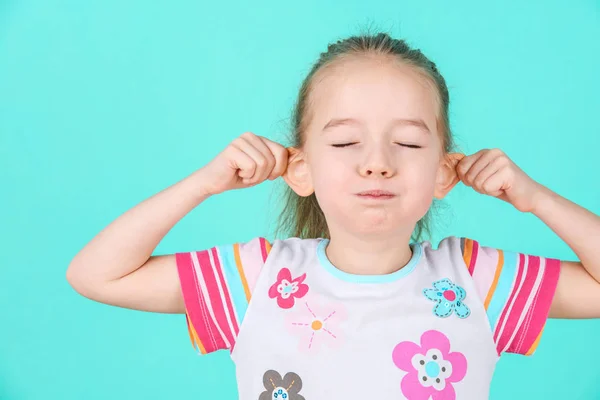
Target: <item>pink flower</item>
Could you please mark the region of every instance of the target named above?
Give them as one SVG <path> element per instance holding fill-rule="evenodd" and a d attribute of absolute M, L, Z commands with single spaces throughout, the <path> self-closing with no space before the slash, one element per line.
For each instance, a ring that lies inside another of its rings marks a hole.
<path fill-rule="evenodd" d="M 282 268 L 277 275 L 277 280 L 270 288 L 268 293 L 270 298 L 277 298 L 277 303 L 281 308 L 288 309 L 293 307 L 295 302 L 295 298 L 301 298 L 306 295 L 309 289 L 308 285 L 302 283 L 306 278 L 306 273 L 294 279 L 292 279 L 290 271 L 286 268 Z"/>
<path fill-rule="evenodd" d="M 465 376 L 467 371 L 467 360 L 461 352 L 450 352 L 450 343 L 447 337 L 439 331 L 431 330 L 422 334 L 420 341 L 421 346 L 409 341 L 399 343 L 393 350 L 392 357 L 394 364 L 402 370 L 408 372 L 401 381 L 401 392 L 410 400 L 438 400 L 455 400 L 456 396 L 452 383 L 460 382 Z"/>
<path fill-rule="evenodd" d="M 299 338 L 298 349 L 302 352 L 317 352 L 321 345 L 325 345 L 330 348 L 337 348 L 343 340 L 343 333 L 339 325 L 346 320 L 346 315 L 343 307 L 339 304 L 333 305 L 325 305 L 314 298 L 307 300 L 301 301 L 293 311 L 287 314 L 285 323 L 288 331 Z"/>

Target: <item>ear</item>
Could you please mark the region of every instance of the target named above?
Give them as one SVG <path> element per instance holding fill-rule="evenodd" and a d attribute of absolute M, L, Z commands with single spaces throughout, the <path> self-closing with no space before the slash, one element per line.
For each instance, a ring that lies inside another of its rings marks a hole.
<path fill-rule="evenodd" d="M 310 196 L 314 191 L 311 177 L 306 158 L 306 154 L 302 151 L 293 147 L 288 147 L 288 166 L 282 177 L 297 195 L 304 197 Z"/>
<path fill-rule="evenodd" d="M 455 186 L 460 180 L 456 171 L 456 166 L 466 155 L 459 153 L 449 153 L 440 161 L 440 165 L 436 177 L 436 184 L 434 192 L 434 197 L 438 199 L 443 199 Z"/>

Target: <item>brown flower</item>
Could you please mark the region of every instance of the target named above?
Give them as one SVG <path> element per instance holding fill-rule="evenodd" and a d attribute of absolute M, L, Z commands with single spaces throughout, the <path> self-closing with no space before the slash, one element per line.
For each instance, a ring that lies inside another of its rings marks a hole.
<path fill-rule="evenodd" d="M 306 400 L 303 396 L 298 393 L 302 387 L 302 380 L 296 373 L 290 372 L 286 373 L 283 379 L 277 371 L 269 370 L 263 376 L 263 383 L 266 390 L 260 396 L 258 400 Z"/>

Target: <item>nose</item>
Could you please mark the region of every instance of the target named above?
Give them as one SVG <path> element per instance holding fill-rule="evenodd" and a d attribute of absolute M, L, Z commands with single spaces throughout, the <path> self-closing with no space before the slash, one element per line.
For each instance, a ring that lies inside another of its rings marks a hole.
<path fill-rule="evenodd" d="M 395 169 L 392 164 L 388 156 L 382 151 L 373 151 L 367 158 L 360 167 L 360 172 L 361 176 L 366 177 L 380 177 L 389 178 L 396 174 Z"/>

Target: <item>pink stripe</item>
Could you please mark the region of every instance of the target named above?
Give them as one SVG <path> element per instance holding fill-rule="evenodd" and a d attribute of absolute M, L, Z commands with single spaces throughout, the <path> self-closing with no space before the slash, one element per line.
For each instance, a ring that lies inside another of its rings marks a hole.
<path fill-rule="evenodd" d="M 229 326 L 226 314 L 226 310 L 224 304 L 224 300 L 221 296 L 213 270 L 211 265 L 210 256 L 208 251 L 203 251 L 197 253 L 199 263 L 206 287 L 208 289 L 209 299 L 209 305 L 212 309 L 218 325 L 229 343 L 233 343 L 234 337 Z M 224 341 L 222 349 L 228 348 Z M 226 287 L 222 289 L 226 291 Z M 230 294 L 226 293 L 226 297 Z"/>
<path fill-rule="evenodd" d="M 513 350 L 520 354 L 526 354 L 532 346 L 542 330 L 547 320 L 550 309 L 558 281 L 560 270 L 560 260 L 554 259 L 546 259 L 546 263 L 542 282 L 537 292 L 536 297 L 528 312 L 528 323 L 521 326 L 515 340 L 519 345 Z"/>
<path fill-rule="evenodd" d="M 477 241 L 473 240 L 472 243 L 472 251 L 469 268 L 469 272 L 471 276 L 473 275 L 477 259 L 478 253 L 479 245 Z"/>
<path fill-rule="evenodd" d="M 523 313 L 528 313 L 525 309 L 526 304 L 532 293 L 532 290 L 535 290 L 534 285 L 539 272 L 540 264 L 540 258 L 533 256 L 526 256 L 521 254 L 520 258 L 522 261 L 520 265 L 522 267 L 526 259 L 527 263 L 527 270 L 523 279 L 522 286 L 516 296 L 515 302 L 510 311 L 510 313 L 507 317 L 507 322 L 497 342 L 498 348 L 501 350 L 507 347 L 513 346 L 513 343 L 508 343 L 515 332 L 520 328 L 519 321 L 523 315 Z"/>
<path fill-rule="evenodd" d="M 523 272 L 524 254 L 518 254 L 519 258 L 518 265 L 516 266 L 517 270 L 516 276 L 510 291 L 510 295 L 504 306 L 503 310 L 496 326 L 494 334 L 494 341 L 497 345 L 497 347 L 500 351 L 501 347 L 497 344 L 499 344 L 499 335 L 502 331 L 504 322 L 508 317 L 508 313 L 510 306 L 513 302 L 514 299 L 517 294 L 516 292 L 522 280 L 523 276 Z"/>
<path fill-rule="evenodd" d="M 507 349 L 506 351 L 510 353 L 519 354 L 524 354 L 527 352 L 520 352 L 523 347 L 523 334 L 527 332 L 530 323 L 533 317 L 531 306 L 527 311 L 527 313 L 524 321 L 519 328 L 515 337 L 515 338 Z"/>
<path fill-rule="evenodd" d="M 542 282 L 543 274 L 543 264 L 539 256 L 527 256 L 527 276 L 520 295 L 517 299 L 517 308 L 513 314 L 514 321 L 510 324 L 515 326 L 511 330 L 511 335 L 508 339 L 504 341 L 503 347 L 506 351 L 515 353 L 517 349 L 521 344 L 519 333 L 523 327 L 528 325 L 532 317 L 531 310 L 534 304 L 536 296 Z"/>
<path fill-rule="evenodd" d="M 176 253 L 176 261 L 182 292 L 187 313 L 195 330 L 207 353 L 218 350 L 220 346 L 224 346 L 224 342 L 213 332 L 218 332 L 207 313 L 205 302 L 199 288 L 191 257 L 191 253 Z"/>
<path fill-rule="evenodd" d="M 235 315 L 232 302 L 230 293 L 228 292 L 228 288 L 223 274 L 222 265 L 216 248 L 212 249 L 213 258 L 218 275 L 219 280 L 225 296 L 226 306 L 229 313 L 230 318 L 232 322 L 234 331 L 234 339 L 230 343 L 233 345 L 237 336 L 239 329 Z"/>
<path fill-rule="evenodd" d="M 266 248 L 266 241 L 263 237 L 259 238 L 260 244 L 261 254 L 263 263 L 265 263 L 268 255 Z"/>

